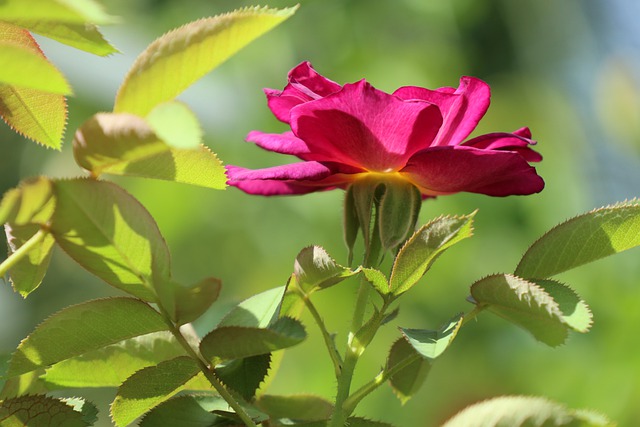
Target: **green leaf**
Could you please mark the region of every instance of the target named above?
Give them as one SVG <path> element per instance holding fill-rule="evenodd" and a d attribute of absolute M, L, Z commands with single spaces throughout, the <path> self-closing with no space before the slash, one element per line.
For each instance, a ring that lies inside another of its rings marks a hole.
<path fill-rule="evenodd" d="M 515 427 L 536 426 L 553 427 L 551 426 L 594 427 L 614 426 L 615 425 L 599 414 L 589 411 L 569 409 L 563 405 L 540 397 L 522 396 L 502 396 L 477 403 L 464 409 L 445 423 L 442 427 L 470 427 L 503 426 Z"/>
<path fill-rule="evenodd" d="M 229 410 L 229 408 L 222 398 L 215 396 L 191 396 L 187 395 L 173 398 L 162 403 L 153 409 L 145 415 L 139 425 L 141 427 L 211 427 L 216 425 L 221 421 L 220 417 L 211 412 L 215 410 Z"/>
<path fill-rule="evenodd" d="M 77 163 L 97 177 L 103 173 L 159 179 L 201 186 L 214 189 L 224 189 L 226 185 L 226 175 L 222 163 L 208 148 L 202 145 L 193 149 L 180 149 L 171 147 L 160 138 L 145 119 L 131 114 L 100 113 L 85 122 L 76 133 L 73 141 L 74 155 Z"/>
<path fill-rule="evenodd" d="M 51 21 L 18 21 L 19 25 L 31 31 L 59 42 L 95 55 L 104 56 L 120 52 L 106 40 L 95 25 L 89 24 L 70 23 Z"/>
<path fill-rule="evenodd" d="M 0 61 L 3 65 L 0 69 L 0 83 L 21 88 L 28 88 L 44 92 L 63 95 L 68 95 L 74 93 L 64 76 L 39 50 L 35 50 L 27 46 L 0 40 Z M 2 26 L 7 24 L 0 23 L 0 35 L 2 32 Z"/>
<path fill-rule="evenodd" d="M 428 270 L 436 259 L 447 249 L 462 240 L 472 236 L 472 223 L 475 212 L 469 215 L 458 217 L 446 216 L 435 219 L 418 230 L 405 244 L 400 250 L 394 262 L 390 279 L 390 292 L 397 296 L 405 292 L 415 285 Z"/>
<path fill-rule="evenodd" d="M 598 209 L 571 219 L 555 227 L 549 231 L 530 247 L 523 257 L 515 271 L 516 275 L 526 278 L 544 279 L 579 266 L 640 245 L 640 205 L 638 200 L 632 201 Z"/>
<path fill-rule="evenodd" d="M 553 280 L 532 280 L 554 299 L 562 315 L 562 321 L 570 328 L 578 332 L 584 333 L 589 330 L 593 322 L 593 317 L 589 307 L 571 288 L 564 284 Z"/>
<path fill-rule="evenodd" d="M 111 416 L 116 426 L 125 426 L 131 423 L 137 418 L 182 390 L 188 388 L 188 382 L 200 372 L 197 362 L 189 357 L 181 356 L 141 370 L 129 377 L 118 389 L 116 397 L 111 406 Z"/>
<path fill-rule="evenodd" d="M 117 387 L 136 371 L 185 354 L 184 350 L 168 331 L 161 331 L 128 339 L 116 344 L 106 346 L 60 362 L 47 369 L 45 374 L 41 376 L 50 389 L 61 388 L 108 387 Z"/>
<path fill-rule="evenodd" d="M 227 362 L 222 365 L 216 366 L 216 372 L 219 378 L 227 387 L 232 389 L 246 400 L 251 401 L 268 373 L 271 362 L 271 354 L 260 354 L 262 355 L 253 356 L 242 359 L 238 359 Z"/>
<path fill-rule="evenodd" d="M 88 23 L 101 24 L 107 24 L 115 22 L 115 18 L 105 13 L 101 5 L 93 0 L 31 0 L 27 3 L 22 0 L 5 0 L 0 3 L 0 14 L 4 21 L 12 22 L 19 21 L 51 21 L 82 24 Z"/>
<path fill-rule="evenodd" d="M 297 256 L 294 265 L 294 273 L 296 276 L 298 285 L 308 294 L 316 290 L 330 287 L 355 274 L 355 272 L 336 263 L 326 251 L 322 247 L 316 246 L 310 246 L 303 249 Z"/>
<path fill-rule="evenodd" d="M 404 338 L 400 338 L 393 344 L 388 357 L 385 370 L 388 371 L 401 364 L 405 364 L 409 358 L 415 359 L 409 363 L 391 376 L 389 380 L 392 389 L 403 405 L 417 392 L 424 382 L 431 368 L 431 364 L 430 360 L 425 358 Z M 415 357 L 416 355 L 421 357 Z"/>
<path fill-rule="evenodd" d="M 30 178 L 21 181 L 18 187 L 10 190 L 5 193 L 0 204 L 0 223 L 9 223 L 13 225 L 22 226 L 31 224 L 48 225 L 55 208 L 55 197 L 52 183 L 48 178 L 42 177 Z"/>
<path fill-rule="evenodd" d="M 231 310 L 219 323 L 218 327 L 227 326 L 234 326 L 256 328 L 265 328 L 277 320 L 281 304 L 285 291 L 285 286 L 274 288 L 255 295 L 243 301 Z"/>
<path fill-rule="evenodd" d="M 567 337 L 569 325 L 565 319 L 565 315 L 559 305 L 545 289 L 537 284 L 515 276 L 504 274 L 485 277 L 472 285 L 471 294 L 478 307 L 485 307 L 490 311 L 527 330 L 538 340 L 552 346 L 557 346 L 563 343 Z M 560 295 L 565 293 L 561 291 L 555 292 Z M 564 304 L 569 304 L 569 299 Z M 546 287 L 551 288 L 548 283 Z"/>
<path fill-rule="evenodd" d="M 370 268 L 363 268 L 362 272 L 365 278 L 382 297 L 386 296 L 390 292 L 389 285 L 388 281 L 385 275 L 380 271 L 376 269 Z"/>
<path fill-rule="evenodd" d="M 125 79 L 117 94 L 113 112 L 126 112 L 145 116 L 157 105 L 173 99 L 184 90 L 254 39 L 276 26 L 294 13 L 296 7 L 281 10 L 262 8 L 247 8 L 209 18 L 202 19 L 189 23 L 166 34 L 155 41 L 138 57 Z"/>
<path fill-rule="evenodd" d="M 49 366 L 61 361 L 129 338 L 168 329 L 159 313 L 143 302 L 136 299 L 119 297 L 106 299 L 95 300 L 66 308 L 53 315 L 40 324 L 29 336 L 22 341 L 11 359 L 8 376 L 20 375 L 40 368 Z"/>
<path fill-rule="evenodd" d="M 270 395 L 266 394 L 260 396 L 255 403 L 259 409 L 268 414 L 271 418 L 276 419 L 284 418 L 305 421 L 315 421 L 328 420 L 331 416 L 333 409 L 333 404 L 324 398 L 318 396 L 306 394 L 282 396 L 283 395 Z"/>
<path fill-rule="evenodd" d="M 175 286 L 175 307 L 176 307 L 174 319 L 177 325 L 181 325 L 192 322 L 201 316 L 217 299 L 219 295 L 221 287 L 221 283 L 219 279 L 213 278 L 207 278 L 188 288 L 180 286 Z"/>
<path fill-rule="evenodd" d="M 178 101 L 169 101 L 160 104 L 153 108 L 146 117 L 148 123 L 158 137 L 170 146 L 177 148 L 188 149 L 198 148 L 202 142 L 203 136 L 203 131 L 197 118 L 187 105 Z"/>
<path fill-rule="evenodd" d="M 96 406 L 92 403 L 85 400 L 77 397 L 71 398 L 63 398 L 59 400 L 70 406 L 77 412 L 81 413 L 83 417 L 83 420 L 92 425 L 97 421 L 98 410 Z"/>
<path fill-rule="evenodd" d="M 449 322 L 443 325 L 437 330 L 429 330 L 409 329 L 401 328 L 402 333 L 411 345 L 421 356 L 430 360 L 434 360 L 438 357 L 445 351 L 455 338 L 462 323 L 463 315 L 459 314 L 452 318 Z"/>
<path fill-rule="evenodd" d="M 55 188 L 58 201 L 51 228 L 57 243 L 77 262 L 89 271 L 110 284 L 144 300 L 156 301 L 156 294 L 153 285 L 167 282 L 170 278 L 170 256 L 164 240 L 153 218 L 137 200 L 113 183 L 84 179 L 55 182 Z"/>
<path fill-rule="evenodd" d="M 56 427 L 83 427 L 92 425 L 97 411 L 93 405 L 86 403 L 79 405 L 80 398 L 71 402 L 42 395 L 34 395 L 32 396 L 22 396 L 0 402 L 0 425 L 8 427 L 35 427 L 39 426 Z"/>
<path fill-rule="evenodd" d="M 268 353 L 293 346 L 303 341 L 306 337 L 305 329 L 299 321 L 286 317 L 279 319 L 267 328 L 263 328 L 232 326 L 224 326 L 216 328 L 203 338 L 200 345 L 201 354 L 208 360 L 213 360 L 217 358 L 224 360 L 237 359 Z"/>
<path fill-rule="evenodd" d="M 9 271 L 11 283 L 15 291 L 19 292 L 21 296 L 26 297 L 40 285 L 47 271 L 53 250 L 53 246 L 55 241 L 51 234 L 47 233 L 42 242 L 33 249 L 28 252 L 27 256 L 18 261 Z M 17 226 L 13 227 L 6 223 L 5 230 L 9 249 L 8 256 L 10 256 L 27 241 L 39 231 L 41 226 L 35 225 Z"/>
<path fill-rule="evenodd" d="M 346 421 L 345 426 L 354 427 L 395 427 L 388 423 L 377 421 L 359 417 L 349 417 Z M 329 421 L 313 421 L 311 422 L 307 422 L 297 423 L 293 425 L 303 427 L 329 427 Z"/>

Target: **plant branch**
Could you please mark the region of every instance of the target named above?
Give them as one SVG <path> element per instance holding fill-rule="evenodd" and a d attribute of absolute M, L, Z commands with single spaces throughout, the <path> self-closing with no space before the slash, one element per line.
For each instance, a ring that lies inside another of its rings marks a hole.
<path fill-rule="evenodd" d="M 9 270 L 15 266 L 20 261 L 32 250 L 45 239 L 49 232 L 46 228 L 40 228 L 35 234 L 15 251 L 8 256 L 0 265 L 0 277 L 5 276 Z"/>

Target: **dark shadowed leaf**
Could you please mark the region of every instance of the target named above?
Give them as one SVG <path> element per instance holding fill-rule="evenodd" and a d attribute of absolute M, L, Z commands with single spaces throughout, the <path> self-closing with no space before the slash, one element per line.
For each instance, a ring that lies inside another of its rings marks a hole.
<path fill-rule="evenodd" d="M 230 409 L 226 403 L 222 398 L 215 396 L 191 396 L 187 395 L 170 399 L 157 406 L 145 415 L 138 426 L 143 427 L 211 427 L 222 421 L 222 418 L 211 412 L 215 410 L 228 410 Z"/>
<path fill-rule="evenodd" d="M 405 364 L 407 365 L 390 377 L 389 382 L 395 394 L 400 400 L 402 404 L 406 403 L 419 389 L 424 382 L 431 368 L 431 362 L 418 353 L 412 345 L 403 337 L 397 340 L 393 345 L 389 353 L 386 366 L 387 371 L 400 364 Z M 410 363 L 406 364 L 406 362 L 409 358 L 413 359 Z"/>
<path fill-rule="evenodd" d="M 177 325 L 181 325 L 192 322 L 201 316 L 217 299 L 219 295 L 221 287 L 221 283 L 219 279 L 213 278 L 207 278 L 202 280 L 195 285 L 187 288 L 177 285 L 173 288 L 175 292 L 175 314 L 174 319 Z"/>
<path fill-rule="evenodd" d="M 307 293 L 313 292 L 314 290 L 327 288 L 334 285 L 347 278 L 352 276 L 357 273 L 336 263 L 328 253 L 322 248 L 318 246 L 310 246 L 302 250 L 297 256 L 294 265 L 294 273 L 296 276 L 298 285 Z"/>
<path fill-rule="evenodd" d="M 92 405 L 78 399 L 68 402 L 43 395 L 33 395 L 8 399 L 0 402 L 0 425 L 8 427 L 36 427 L 40 426 L 55 427 L 83 427 L 93 425 L 97 409 Z"/>
<path fill-rule="evenodd" d="M 10 190 L 5 193 L 0 204 L 0 222 L 18 226 L 30 225 L 34 224 L 41 225 L 47 225 L 51 219 L 55 209 L 56 202 L 52 182 L 48 179 L 44 177 L 37 177 L 23 180 L 18 187 Z"/>
<path fill-rule="evenodd" d="M 232 360 L 216 367 L 216 371 L 220 380 L 228 387 L 236 392 L 248 401 L 252 400 L 269 370 L 271 363 L 271 354 L 264 354 L 241 359 Z"/>
<path fill-rule="evenodd" d="M 327 400 L 319 396 L 305 394 L 295 395 L 272 395 L 266 394 L 260 396 L 255 403 L 259 409 L 268 414 L 271 418 L 276 419 L 284 418 L 305 421 L 318 421 L 330 419 L 333 409 L 333 405 Z"/>
<path fill-rule="evenodd" d="M 53 246 L 55 242 L 53 237 L 50 233 L 46 233 L 43 240 L 13 267 L 9 271 L 10 279 L 14 290 L 18 292 L 25 298 L 40 285 L 47 271 L 53 250 Z M 8 256 L 12 254 L 40 230 L 40 225 L 11 226 L 5 223 L 5 230 L 9 249 Z"/>

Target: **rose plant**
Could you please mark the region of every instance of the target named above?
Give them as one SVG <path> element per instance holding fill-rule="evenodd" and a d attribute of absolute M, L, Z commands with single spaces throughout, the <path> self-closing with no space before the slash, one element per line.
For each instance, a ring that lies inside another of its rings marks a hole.
<path fill-rule="evenodd" d="M 570 287 L 552 278 L 564 271 L 640 245 L 640 205 L 634 201 L 596 209 L 554 227 L 527 250 L 513 273 L 495 274 L 477 280 L 470 288 L 471 311 L 456 314 L 436 329 L 402 328 L 370 382 L 353 385 L 354 368 L 382 327 L 395 323 L 400 298 L 414 287 L 447 249 L 472 235 L 474 214 L 439 217 L 417 226 L 421 204 L 440 196 L 466 191 L 494 196 L 525 195 L 541 191 L 545 184 L 530 163 L 540 161 L 529 128 L 468 138 L 489 107 L 489 86 L 479 79 L 463 76 L 457 88 L 402 87 L 388 95 L 364 81 L 341 85 L 318 74 L 307 61 L 293 68 L 284 90 L 265 90 L 269 109 L 292 130 L 278 135 L 252 131 L 246 138 L 266 150 L 297 157 L 301 162 L 257 170 L 223 165 L 202 142 L 202 133 L 194 114 L 174 97 L 249 42 L 291 16 L 296 9 L 249 8 L 189 23 L 158 38 L 138 57 L 117 93 L 112 113 L 97 113 L 78 128 L 73 140 L 74 159 L 90 176 L 63 180 L 41 177 L 27 179 L 5 194 L 0 204 L 0 222 L 4 223 L 10 250 L 0 272 L 9 275 L 14 290 L 27 298 L 44 280 L 53 246 L 59 246 L 86 270 L 128 295 L 72 305 L 49 317 L 19 344 L 2 373 L 0 425 L 86 426 L 95 423 L 97 409 L 84 399 L 52 397 L 50 391 L 101 386 L 118 388 L 109 414 L 117 427 L 139 422 L 139 426 L 391 426 L 355 413 L 360 401 L 387 383 L 404 403 L 422 386 L 433 364 L 453 342 L 459 330 L 482 312 L 491 312 L 527 330 L 540 342 L 554 347 L 563 343 L 570 331 L 587 332 L 593 320 L 588 306 Z M 219 190 L 228 184 L 256 196 L 295 195 L 334 189 L 345 190 L 343 234 L 350 254 L 343 266 L 318 245 L 301 249 L 286 283 L 253 296 L 237 305 L 201 338 L 190 325 L 216 302 L 222 283 L 211 276 L 187 287 L 172 277 L 169 250 L 154 219 L 135 198 L 118 185 L 101 178 L 105 173 L 168 180 Z M 107 15 L 97 13 L 92 2 L 42 1 L 49 6 L 36 16 L 13 0 L 0 5 L 4 17 L 0 25 L 0 54 L 18 57 L 18 66 L 0 74 L 0 112 L 11 127 L 42 144 L 59 147 L 60 119 L 66 120 L 64 97 L 71 89 L 38 47 L 30 31 L 40 32 L 96 54 L 113 51 L 94 25 L 110 22 Z M 572 409 L 541 397 L 503 396 L 468 407 L 445 423 L 446 427 L 502 425 L 604 426 L 613 424 L 597 412 Z M 333 401 L 319 395 L 269 395 L 266 379 L 276 372 L 281 351 L 302 342 L 308 334 L 299 317 L 307 309 L 324 341 L 337 386 Z M 359 280 L 348 336 L 334 338 L 313 301 L 314 293 Z M 20 61 L 43 71 L 20 77 Z M 353 265 L 359 234 L 363 243 L 361 261 Z"/>

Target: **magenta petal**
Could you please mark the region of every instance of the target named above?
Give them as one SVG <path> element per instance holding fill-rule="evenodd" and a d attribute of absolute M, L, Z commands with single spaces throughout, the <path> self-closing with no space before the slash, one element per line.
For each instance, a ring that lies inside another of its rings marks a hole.
<path fill-rule="evenodd" d="M 266 150 L 278 153 L 299 156 L 310 153 L 306 144 L 289 131 L 281 134 L 270 134 L 257 131 L 252 131 L 247 136 L 246 140 L 255 144 Z"/>
<path fill-rule="evenodd" d="M 528 128 L 522 128 L 512 133 L 493 133 L 482 135 L 467 141 L 461 145 L 480 149 L 489 150 L 512 151 L 519 153 L 524 159 L 530 162 L 537 162 L 542 160 L 542 156 L 528 146 L 535 145 L 536 141 L 530 140 L 531 134 Z"/>
<path fill-rule="evenodd" d="M 484 82 L 476 78 L 466 76 L 461 78 L 459 87 L 452 94 L 450 88 L 443 88 L 435 91 L 413 86 L 399 88 L 392 94 L 404 100 L 423 100 L 435 104 L 440 108 L 443 118 L 443 125 L 433 145 L 457 145 L 469 136 L 488 109 L 490 102 L 490 87 Z"/>
<path fill-rule="evenodd" d="M 407 174 L 413 182 L 419 186 L 424 194 L 428 195 L 449 194 L 459 192 L 467 192 L 478 193 L 494 196 L 523 195 L 540 192 L 544 186 L 544 182 L 533 167 L 528 164 L 524 158 L 517 153 L 506 151 L 493 151 L 481 150 L 470 147 L 458 146 L 454 147 L 436 147 L 425 150 L 413 156 L 407 165 L 401 172 Z"/>
<path fill-rule="evenodd" d="M 340 90 L 342 86 L 320 75 L 314 70 L 309 62 L 303 62 L 290 71 L 288 78 L 289 82 L 283 91 L 279 91 L 271 89 L 265 89 L 269 107 L 275 116 L 281 121 L 289 124 L 290 110 L 294 107 L 302 103 L 318 99 Z"/>
<path fill-rule="evenodd" d="M 387 172 L 401 169 L 413 153 L 430 146 L 441 125 L 441 117 L 439 111 L 435 106 L 425 102 L 407 102 L 378 90 L 364 81 L 353 84 L 346 84 L 341 91 L 316 101 L 299 105 L 292 110 L 291 117 L 292 130 L 297 137 L 305 141 L 311 153 L 307 158 L 319 161 L 332 161 L 379 172 Z"/>
<path fill-rule="evenodd" d="M 261 169 L 252 170 L 230 165 L 226 166 L 229 183 L 238 181 L 255 180 L 307 180 L 314 181 L 322 179 L 332 174 L 332 171 L 326 166 L 317 162 L 302 162 Z"/>

